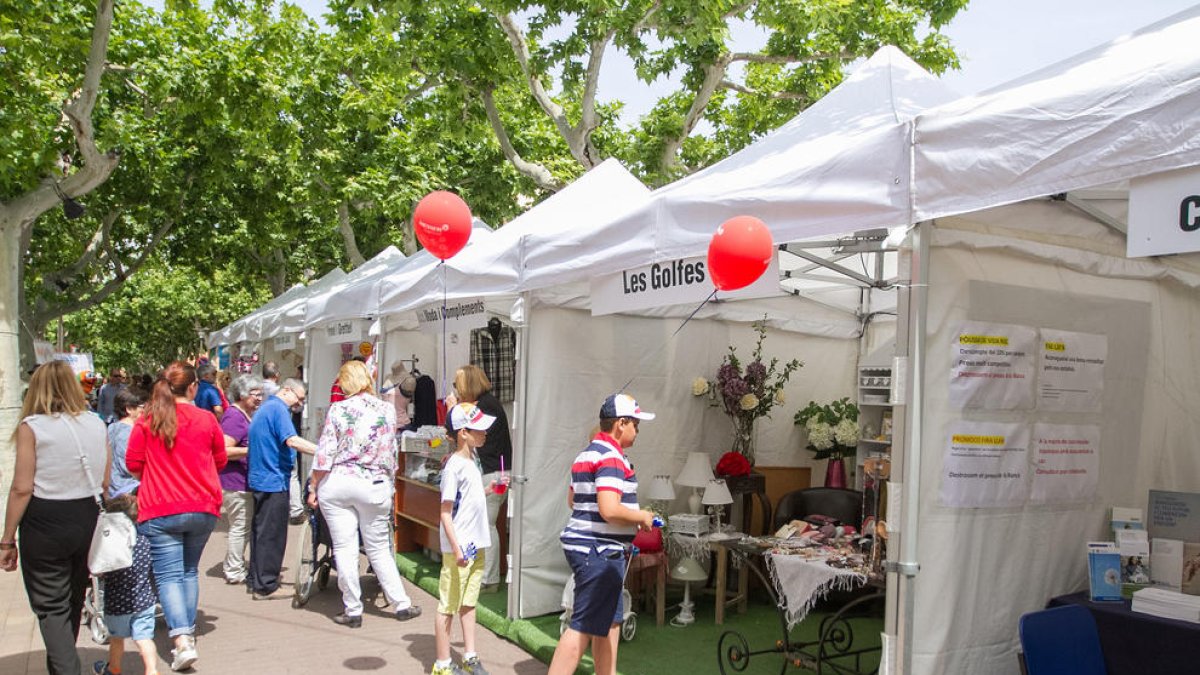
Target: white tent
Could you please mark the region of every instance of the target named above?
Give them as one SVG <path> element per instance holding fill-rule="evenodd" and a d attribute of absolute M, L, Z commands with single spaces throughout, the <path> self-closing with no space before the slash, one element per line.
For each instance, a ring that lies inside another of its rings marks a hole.
<path fill-rule="evenodd" d="M 214 345 L 227 345 L 236 344 L 247 340 L 249 326 L 255 325 L 262 316 L 291 301 L 305 292 L 306 286 L 302 284 L 295 284 L 283 293 L 270 300 L 248 314 L 242 317 L 210 334 L 208 342 Z"/>
<path fill-rule="evenodd" d="M 404 265 L 408 259 L 398 248 L 390 245 L 322 292 L 310 296 L 306 299 L 304 326 L 306 328 L 323 324 L 337 319 L 378 316 L 378 286 L 375 282 L 391 274 Z"/>

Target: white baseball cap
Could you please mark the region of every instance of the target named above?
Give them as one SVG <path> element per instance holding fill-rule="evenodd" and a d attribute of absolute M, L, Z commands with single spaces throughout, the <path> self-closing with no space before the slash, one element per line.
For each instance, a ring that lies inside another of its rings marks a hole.
<path fill-rule="evenodd" d="M 634 398 L 626 394 L 614 394 L 606 398 L 601 407 L 599 417 L 603 419 L 628 417 L 643 420 L 654 420 L 657 415 L 642 410 Z"/>
<path fill-rule="evenodd" d="M 456 405 L 451 409 L 449 417 L 449 425 L 452 431 L 457 431 L 462 429 L 483 430 L 488 430 L 497 419 L 493 416 L 487 415 L 475 405 L 470 403 L 461 403 Z"/>

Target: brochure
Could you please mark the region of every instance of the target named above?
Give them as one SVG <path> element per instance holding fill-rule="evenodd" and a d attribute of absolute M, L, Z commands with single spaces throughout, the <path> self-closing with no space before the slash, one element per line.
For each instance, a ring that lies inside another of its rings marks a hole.
<path fill-rule="evenodd" d="M 1120 554 L 1122 593 L 1123 597 L 1131 599 L 1135 591 L 1151 585 L 1151 550 L 1146 531 L 1129 529 L 1116 531 L 1117 546 Z"/>
<path fill-rule="evenodd" d="M 1161 538 L 1156 538 L 1151 541 L 1151 581 L 1157 587 L 1177 592 L 1181 591 L 1181 586 L 1183 571 L 1183 561 L 1184 541 Z"/>
<path fill-rule="evenodd" d="M 1141 509 L 1133 508 L 1116 507 L 1114 506 L 1111 511 L 1111 528 L 1116 538 L 1116 533 L 1123 530 L 1145 530 L 1143 515 Z"/>
<path fill-rule="evenodd" d="M 1089 591 L 1090 599 L 1094 601 L 1121 601 L 1121 560 L 1119 550 L 1114 542 L 1088 542 L 1087 547 L 1089 578 Z"/>

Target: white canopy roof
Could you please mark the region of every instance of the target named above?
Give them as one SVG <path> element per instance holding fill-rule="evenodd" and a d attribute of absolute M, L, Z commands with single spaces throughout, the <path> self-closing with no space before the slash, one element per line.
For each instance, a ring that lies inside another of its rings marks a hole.
<path fill-rule="evenodd" d="M 285 333 L 300 332 L 303 328 L 303 320 L 308 298 L 323 292 L 341 281 L 347 274 L 339 268 L 335 268 L 324 276 L 305 287 L 305 291 L 287 302 L 282 304 L 270 311 L 261 314 L 255 325 L 251 324 L 248 329 L 246 339 L 250 341 L 262 341 Z"/>
<path fill-rule="evenodd" d="M 531 236 L 526 243 L 529 269 L 572 263 L 576 278 L 592 277 L 658 261 L 704 254 L 717 225 L 732 216 L 750 214 L 765 220 L 778 243 L 817 236 L 908 222 L 909 132 L 906 124 L 918 111 L 953 100 L 957 95 L 893 46 L 880 49 L 839 86 L 787 124 L 739 152 L 699 172 L 655 191 L 648 202 L 599 228 L 579 236 L 569 249 L 554 240 L 555 234 Z M 580 260 L 580 251 L 592 252 Z"/>
<path fill-rule="evenodd" d="M 378 315 L 378 281 L 393 273 L 409 260 L 398 248 L 390 245 L 377 255 L 357 268 L 323 292 L 307 297 L 304 324 L 305 327 L 346 319 Z"/>
<path fill-rule="evenodd" d="M 590 252 L 574 243 L 574 232 L 587 232 L 646 200 L 651 192 L 615 159 L 608 159 L 563 189 L 483 238 L 478 240 L 475 232 L 465 249 L 447 261 L 445 268 L 446 298 L 458 298 L 517 293 L 534 284 L 548 284 L 561 275 L 573 275 L 579 259 L 587 257 Z M 431 304 L 442 299 L 442 272 L 433 265 L 404 271 L 387 279 L 380 302 L 380 313 L 395 313 Z M 566 251 L 571 253 L 554 262 L 542 257 L 527 258 L 523 266 L 522 257 L 533 253 L 525 241 L 534 234 L 545 239 L 545 248 L 553 252 Z"/>
<path fill-rule="evenodd" d="M 257 332 L 257 328 L 264 316 L 301 297 L 306 297 L 313 285 L 295 284 L 283 293 L 270 300 L 258 308 L 220 329 L 210 334 L 208 342 L 213 345 L 223 345 L 234 344 L 251 340 L 251 331 Z M 330 277 L 338 280 L 346 274 L 340 269 L 336 268 L 314 283 L 319 283 Z"/>
<path fill-rule="evenodd" d="M 914 222 L 972 211 L 1035 197 L 1091 187 L 1200 163 L 1200 50 L 1195 42 L 1200 31 L 1199 5 L 1126 36 L 1003 85 L 987 93 L 951 103 L 917 117 L 915 166 L 916 178 Z"/>

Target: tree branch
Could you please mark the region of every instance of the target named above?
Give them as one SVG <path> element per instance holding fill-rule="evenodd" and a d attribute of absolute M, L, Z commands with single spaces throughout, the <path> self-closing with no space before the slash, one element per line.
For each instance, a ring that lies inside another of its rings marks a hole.
<path fill-rule="evenodd" d="M 508 159 L 519 172 L 535 181 L 538 186 L 544 189 L 555 191 L 562 189 L 563 184 L 555 178 L 545 166 L 524 160 L 515 149 L 505 129 L 495 104 L 492 88 L 488 87 L 480 87 L 480 95 L 485 107 L 486 115 L 503 152 Z"/>
<path fill-rule="evenodd" d="M 435 77 L 427 75 L 420 86 L 406 94 L 401 102 L 406 105 L 419 98 L 429 91 L 437 86 L 441 82 Z"/>
<path fill-rule="evenodd" d="M 825 52 L 802 57 L 785 55 L 778 55 L 750 52 L 742 52 L 731 54 L 728 60 L 733 61 L 778 64 L 789 64 L 808 63 L 832 59 L 843 60 L 850 60 L 857 57 L 854 53 L 845 50 L 838 52 Z"/>
<path fill-rule="evenodd" d="M 677 154 L 685 139 L 690 135 L 701 118 L 707 106 L 720 83 L 724 80 L 724 76 L 730 62 L 730 54 L 725 54 L 720 56 L 712 63 L 704 67 L 705 77 L 699 89 L 696 93 L 688 112 L 677 134 L 666 138 L 664 146 L 660 159 L 660 163 L 663 169 L 669 169 L 675 166 L 678 161 Z"/>
<path fill-rule="evenodd" d="M 797 92 L 782 91 L 778 92 L 765 92 L 757 91 L 727 79 L 720 83 L 721 88 L 735 91 L 744 94 L 757 97 L 761 97 L 776 100 L 799 100 L 803 101 L 808 100 L 807 96 L 801 93 Z"/>
<path fill-rule="evenodd" d="M 339 230 L 349 260 L 352 268 L 356 268 L 367 262 L 357 246 L 355 233 L 351 221 L 349 206 L 346 200 L 342 198 L 337 205 L 337 210 Z"/>
<path fill-rule="evenodd" d="M 576 161 L 585 168 L 592 168 L 593 164 L 587 154 L 586 139 L 578 130 L 571 126 L 561 106 L 557 104 L 545 89 L 540 81 L 539 74 L 534 72 L 530 60 L 530 54 L 526 40 L 515 20 L 510 14 L 497 12 L 495 15 L 509 41 L 535 100 L 549 118 L 553 121 Z"/>
<path fill-rule="evenodd" d="M 580 135 L 584 143 L 584 152 L 588 158 L 589 164 L 585 165 L 589 168 L 599 163 L 598 153 L 591 141 L 591 134 L 597 126 L 595 110 L 596 95 L 602 63 L 607 46 L 612 40 L 615 35 L 615 29 L 611 29 L 603 36 L 593 41 L 590 46 L 590 51 L 584 89 L 581 101 L 581 117 L 575 132 Z"/>
<path fill-rule="evenodd" d="M 116 209 L 105 214 L 101 221 L 101 225 L 96 231 L 80 256 L 71 266 L 62 270 L 44 275 L 43 280 L 43 286 L 54 291 L 61 291 L 60 283 L 67 283 L 71 280 L 80 276 L 93 261 L 100 250 L 107 249 L 112 227 L 121 214 L 121 209 Z"/>
<path fill-rule="evenodd" d="M 637 36 L 648 28 L 657 26 L 657 22 L 654 19 L 654 15 L 662 8 L 662 0 L 655 0 L 645 13 L 633 26 L 631 30 L 632 35 Z"/>
<path fill-rule="evenodd" d="M 67 196 L 76 197 L 86 194 L 104 182 L 117 166 L 119 155 L 114 151 L 102 154 L 95 145 L 91 117 L 98 93 L 101 76 L 105 68 L 105 61 L 113 17 L 113 0 L 98 0 L 96 16 L 83 83 L 63 104 L 63 115 L 71 129 L 83 161 L 77 171 L 60 182 L 53 176 L 48 176 L 35 188 L 6 204 L 0 202 L 0 230 L 9 231 L 14 229 L 23 235 L 43 213 L 60 203 L 54 184 L 59 182 L 59 189 Z"/>

